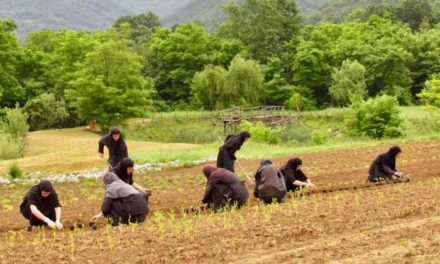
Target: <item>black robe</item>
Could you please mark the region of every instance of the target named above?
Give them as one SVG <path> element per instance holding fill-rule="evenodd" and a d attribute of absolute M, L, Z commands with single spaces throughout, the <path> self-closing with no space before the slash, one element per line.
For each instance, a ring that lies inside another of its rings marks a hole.
<path fill-rule="evenodd" d="M 395 174 L 396 170 L 396 157 L 391 154 L 392 153 L 387 152 L 378 156 L 377 157 L 372 163 L 369 170 L 369 175 L 368 180 L 372 182 L 377 182 L 381 180 L 382 179 L 391 179 L 394 174 Z"/>
<path fill-rule="evenodd" d="M 249 197 L 249 194 L 244 183 L 240 178 L 230 171 L 222 168 L 218 168 L 214 170 L 208 178 L 208 182 L 202 202 L 209 205 L 212 209 L 218 209 L 222 208 L 226 206 L 231 206 L 235 204 L 239 207 L 243 206 L 247 201 Z"/>
<path fill-rule="evenodd" d="M 99 153 L 103 154 L 104 152 L 104 146 L 107 146 L 109 153 L 109 162 L 110 164 L 113 168 L 117 166 L 123 159 L 128 157 L 128 151 L 127 146 L 124 139 L 123 140 L 122 135 L 120 138 L 117 142 L 113 140 L 112 135 L 112 133 L 101 138 L 99 142 Z"/>
<path fill-rule="evenodd" d="M 231 135 L 233 136 L 229 136 L 224 144 L 219 150 L 217 161 L 217 167 L 226 169 L 232 172 L 234 172 L 234 162 L 236 159 L 235 153 L 240 149 L 244 142 L 244 139 L 242 135 Z"/>
<path fill-rule="evenodd" d="M 119 165 L 115 168 L 114 168 L 112 172 L 113 172 L 123 181 L 128 184 L 133 185 L 134 181 L 133 176 L 133 174 L 128 174 L 127 172 L 127 168 L 133 166 L 132 163 L 131 163 L 128 165 L 125 163 L 124 162 L 125 160 L 119 163 Z M 129 161 L 132 162 L 131 160 Z"/>
<path fill-rule="evenodd" d="M 35 217 L 32 213 L 30 207 L 31 205 L 35 205 L 40 212 L 45 216 L 54 221 L 56 220 L 55 208 L 61 207 L 56 191 L 53 189 L 48 197 L 44 198 L 41 195 L 40 184 L 32 187 L 28 192 L 24 198 L 20 206 L 20 211 L 23 216 L 27 219 L 29 219 L 31 225 L 35 226 L 42 225 L 46 225 L 46 223 Z"/>
<path fill-rule="evenodd" d="M 301 186 L 295 185 L 292 183 L 297 180 L 303 182 L 307 182 L 308 178 L 301 170 L 297 170 L 288 165 L 287 165 L 282 168 L 281 169 L 281 173 L 283 174 L 285 181 L 287 191 L 297 191 L 301 189 Z"/>
<path fill-rule="evenodd" d="M 110 219 L 112 225 L 117 225 L 120 223 L 124 224 L 133 223 L 139 223 L 144 222 L 149 211 L 147 201 L 143 195 L 139 194 L 134 194 L 123 198 L 113 199 L 106 197 L 104 200 L 101 210 L 104 216 Z"/>

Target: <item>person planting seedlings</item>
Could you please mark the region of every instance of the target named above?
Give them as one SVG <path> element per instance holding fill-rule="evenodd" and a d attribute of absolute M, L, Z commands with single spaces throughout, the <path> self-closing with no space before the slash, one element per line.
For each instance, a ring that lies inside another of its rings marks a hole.
<path fill-rule="evenodd" d="M 271 160 L 267 159 L 262 160 L 260 168 L 257 171 L 255 175 L 255 179 L 254 196 L 262 201 L 267 204 L 274 202 L 283 202 L 287 192 L 286 187 L 285 181 L 282 173 L 273 165 Z"/>
<path fill-rule="evenodd" d="M 294 192 L 300 190 L 301 188 L 308 187 L 314 189 L 318 189 L 307 176 L 303 172 L 301 169 L 303 163 L 300 158 L 293 158 L 288 160 L 287 164 L 281 168 L 281 173 L 283 174 L 286 186 L 287 192 L 291 191 Z"/>
<path fill-rule="evenodd" d="M 108 162 L 112 168 L 116 167 L 123 159 L 128 157 L 128 151 L 126 143 L 121 134 L 121 130 L 116 127 L 111 128 L 109 134 L 101 138 L 99 142 L 99 147 L 98 151 L 102 159 L 104 156 L 104 146 L 108 147 L 109 157 Z"/>
<path fill-rule="evenodd" d="M 119 224 L 140 223 L 144 222 L 149 211 L 148 208 L 147 201 L 143 195 L 135 188 L 119 179 L 117 175 L 111 172 L 107 172 L 103 177 L 103 181 L 106 187 L 105 196 L 101 209 L 102 213 L 93 217 L 92 222 L 96 221 L 101 216 L 107 217 L 109 222 L 113 226 L 118 226 Z"/>
<path fill-rule="evenodd" d="M 207 180 L 207 185 L 204 196 L 202 202 L 208 207 L 215 210 L 236 205 L 239 208 L 243 206 L 247 202 L 249 195 L 245 185 L 243 181 L 237 176 L 232 172 L 226 169 L 222 168 L 217 168 L 211 165 L 203 167 L 203 172 Z"/>
<path fill-rule="evenodd" d="M 368 180 L 366 181 L 373 182 L 380 182 L 386 180 L 392 180 L 395 178 L 403 178 L 403 173 L 397 171 L 396 164 L 397 159 L 402 151 L 399 146 L 394 146 L 389 149 L 388 152 L 382 154 L 376 157 L 376 158 L 372 163 L 369 170 Z"/>
<path fill-rule="evenodd" d="M 234 163 L 237 159 L 235 153 L 239 150 L 244 143 L 249 140 L 251 136 L 249 132 L 245 131 L 237 135 L 229 135 L 226 140 L 223 146 L 219 148 L 219 151 L 217 161 L 217 167 L 226 169 L 234 173 Z"/>
<path fill-rule="evenodd" d="M 134 182 L 134 178 L 133 176 L 135 171 L 134 166 L 134 162 L 132 159 L 128 158 L 124 158 L 119 164 L 116 168 L 114 168 L 112 172 L 116 174 L 119 178 L 119 179 L 128 184 L 133 186 L 135 188 L 143 195 L 146 197 L 151 195 L 151 190 L 149 190 L 141 186 Z"/>
<path fill-rule="evenodd" d="M 20 212 L 25 218 L 29 220 L 30 226 L 31 227 L 27 229 L 31 231 L 34 227 L 46 225 L 52 229 L 56 229 L 59 230 L 63 229 L 63 225 L 61 222 L 61 206 L 59 201 L 58 196 L 51 182 L 47 180 L 42 180 L 39 184 L 32 187 L 28 192 L 24 198 L 20 206 Z"/>

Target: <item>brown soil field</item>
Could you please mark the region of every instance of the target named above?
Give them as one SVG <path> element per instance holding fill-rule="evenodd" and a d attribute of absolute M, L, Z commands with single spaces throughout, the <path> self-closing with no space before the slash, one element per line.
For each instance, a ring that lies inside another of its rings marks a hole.
<path fill-rule="evenodd" d="M 72 232 L 68 228 L 71 224 L 81 222 L 87 224 L 90 218 L 99 211 L 104 191 L 102 184 L 96 181 L 82 181 L 78 183 L 57 184 L 56 188 L 62 202 L 65 231 L 54 231 L 43 229 L 30 232 L 23 231 L 28 223 L 17 211 L 22 198 L 30 186 L 18 186 L 0 187 L 0 263 L 40 263 L 44 262 L 67 263 L 393 263 L 439 263 L 440 255 L 440 141 L 421 141 L 401 144 L 403 152 L 398 162 L 398 167 L 412 179 L 409 183 L 383 185 L 357 190 L 339 191 L 325 194 L 321 193 L 299 197 L 291 197 L 283 204 L 264 206 L 252 197 L 247 207 L 222 213 L 203 212 L 199 214 L 186 213 L 184 209 L 200 205 L 206 181 L 201 174 L 202 166 L 140 175 L 136 175 L 136 181 L 151 188 L 153 192 L 150 203 L 153 210 L 146 223 L 112 228 L 101 221 L 96 231 L 86 227 Z M 300 156 L 304 162 L 303 169 L 318 187 L 337 189 L 343 187 L 364 185 L 370 161 L 377 155 L 387 150 L 390 145 L 380 145 L 375 147 L 305 154 Z M 252 177 L 260 160 L 247 160 L 241 163 Z M 274 159 L 276 166 L 282 166 L 290 157 Z"/>

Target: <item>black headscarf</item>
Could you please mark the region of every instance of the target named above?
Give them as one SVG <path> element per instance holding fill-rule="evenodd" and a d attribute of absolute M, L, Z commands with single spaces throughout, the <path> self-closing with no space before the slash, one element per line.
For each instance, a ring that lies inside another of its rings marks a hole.
<path fill-rule="evenodd" d="M 394 146 L 389 149 L 389 150 L 385 155 L 385 156 L 382 161 L 385 165 L 389 166 L 392 170 L 396 171 L 396 158 L 398 154 L 402 152 L 401 148 L 398 146 Z"/>
<path fill-rule="evenodd" d="M 53 186 L 51 182 L 47 180 L 41 180 L 40 185 L 39 183 L 38 187 L 40 191 L 49 192 L 49 193 L 53 191 Z"/>
<path fill-rule="evenodd" d="M 208 180 L 210 176 L 217 168 L 211 165 L 208 165 L 203 168 L 203 173 Z"/>
<path fill-rule="evenodd" d="M 260 166 L 263 166 L 272 164 L 272 161 L 269 159 L 263 159 L 260 164 Z"/>
<path fill-rule="evenodd" d="M 114 127 L 110 129 L 109 134 L 113 136 L 114 135 L 121 134 L 121 132 L 120 128 L 116 127 Z"/>
<path fill-rule="evenodd" d="M 133 174 L 128 174 L 127 171 L 128 168 L 133 168 L 134 166 L 134 162 L 132 159 L 128 158 L 124 158 L 114 170 L 114 171 L 120 179 L 126 183 L 131 184 L 133 184 Z"/>
<path fill-rule="evenodd" d="M 251 136 L 251 135 L 248 131 L 244 131 L 240 133 L 240 138 L 244 143 L 244 141 L 246 138 L 250 138 Z"/>
<path fill-rule="evenodd" d="M 303 164 L 302 160 L 299 158 L 294 158 L 290 159 L 287 163 L 287 166 L 291 168 L 294 171 L 296 171 L 298 167 L 299 166 Z"/>
<path fill-rule="evenodd" d="M 398 154 L 402 152 L 401 148 L 398 146 L 394 146 L 390 148 L 388 152 L 392 157 L 396 157 Z"/>

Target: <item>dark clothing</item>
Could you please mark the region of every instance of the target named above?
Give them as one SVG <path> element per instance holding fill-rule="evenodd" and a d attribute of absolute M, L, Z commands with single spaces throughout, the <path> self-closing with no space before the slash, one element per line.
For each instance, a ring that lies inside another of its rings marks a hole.
<path fill-rule="evenodd" d="M 255 183 L 254 196 L 261 199 L 264 202 L 268 204 L 274 201 L 279 203 L 283 201 L 285 196 L 287 192 L 284 178 L 282 174 L 275 166 L 271 165 L 264 165 L 259 168 L 255 175 Z"/>
<path fill-rule="evenodd" d="M 281 169 L 281 173 L 283 174 L 285 181 L 287 191 L 293 191 L 293 192 L 297 191 L 301 189 L 301 186 L 294 185 L 293 183 L 297 180 L 303 182 L 307 182 L 308 179 L 306 175 L 300 170 L 295 170 L 290 166 L 287 165 L 282 168 Z"/>
<path fill-rule="evenodd" d="M 234 162 L 236 159 L 235 153 L 240 149 L 244 142 L 246 138 L 250 137 L 249 133 L 245 134 L 244 133 L 246 132 L 244 132 L 238 135 L 229 135 L 226 140 L 224 144 L 219 150 L 217 161 L 217 167 L 220 168 L 224 168 L 232 172 L 234 172 Z"/>
<path fill-rule="evenodd" d="M 212 208 L 216 210 L 222 208 L 226 206 L 231 206 L 235 204 L 239 207 L 243 206 L 247 201 L 249 197 L 249 194 L 244 183 L 235 174 L 228 170 L 221 168 L 216 168 L 208 177 L 208 181 L 206 189 L 203 200 L 202 199 L 203 203 L 208 204 Z"/>
<path fill-rule="evenodd" d="M 397 171 L 396 166 L 396 157 L 399 152 L 396 153 L 396 151 L 393 152 L 393 147 L 389 152 L 379 155 L 372 163 L 369 170 L 369 174 L 368 181 L 373 182 L 378 182 L 382 180 L 383 179 L 392 179 L 392 177 L 396 172 Z"/>
<path fill-rule="evenodd" d="M 109 162 L 110 164 L 113 168 L 117 166 L 123 159 L 128 157 L 128 151 L 127 146 L 124 139 L 121 136 L 118 141 L 114 141 L 112 136 L 114 135 L 110 134 L 101 138 L 99 142 L 99 153 L 103 154 L 104 152 L 104 146 L 107 146 L 109 153 Z"/>
<path fill-rule="evenodd" d="M 120 179 L 124 182 L 131 185 L 134 183 L 133 176 L 133 174 L 129 174 L 127 173 L 127 169 L 131 167 L 131 168 L 134 167 L 134 162 L 129 158 L 124 158 L 119 164 L 116 168 L 113 169 L 113 171 L 118 177 Z"/>
<path fill-rule="evenodd" d="M 46 224 L 34 216 L 31 211 L 30 206 L 35 205 L 40 212 L 45 216 L 49 218 L 54 221 L 56 220 L 55 213 L 55 208 L 61 207 L 58 198 L 56 191 L 53 189 L 48 197 L 44 198 L 41 195 L 42 187 L 40 182 L 40 184 L 32 187 L 23 199 L 23 201 L 20 206 L 20 212 L 25 218 L 30 220 L 30 225 L 46 225 Z"/>
<path fill-rule="evenodd" d="M 133 223 L 139 223 L 144 222 L 149 211 L 146 198 L 140 194 L 135 194 L 122 198 L 112 199 L 108 197 L 105 198 L 101 209 L 104 216 L 108 218 L 110 223 L 113 225 Z"/>

